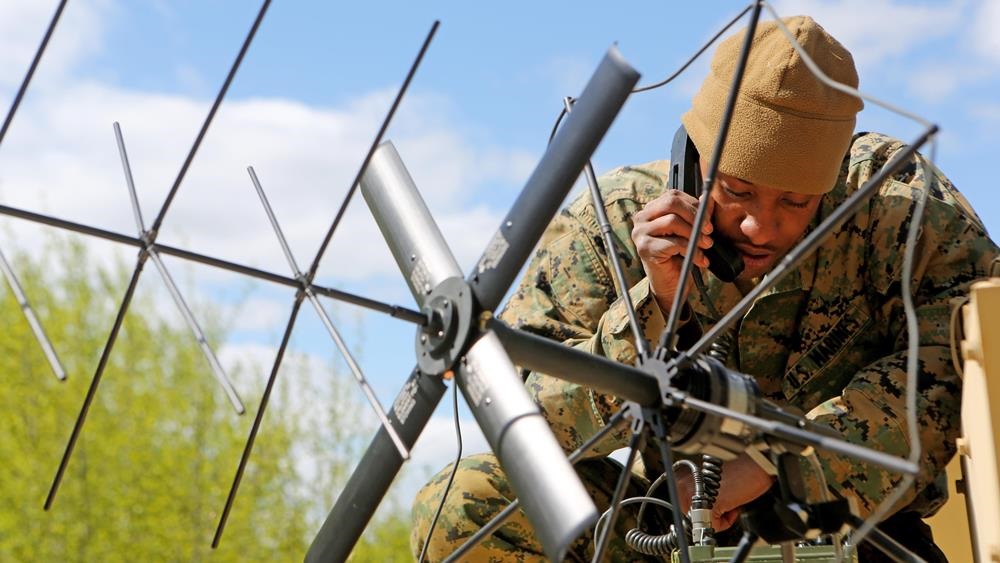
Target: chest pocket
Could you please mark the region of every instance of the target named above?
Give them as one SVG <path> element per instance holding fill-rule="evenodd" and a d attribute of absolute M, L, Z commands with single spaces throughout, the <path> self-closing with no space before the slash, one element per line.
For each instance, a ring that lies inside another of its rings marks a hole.
<path fill-rule="evenodd" d="M 877 355 L 878 334 L 866 300 L 859 295 L 846 307 L 842 315 L 828 319 L 810 332 L 816 336 L 802 342 L 802 352 L 790 358 L 790 365 L 785 374 L 782 383 L 783 394 L 793 404 L 807 410 L 832 397 L 839 395 L 856 373 L 874 360 Z"/>
<path fill-rule="evenodd" d="M 741 371 L 755 376 L 762 394 L 770 399 L 782 400 L 782 375 L 785 371 L 790 351 L 797 347 L 800 332 L 799 328 L 802 308 L 804 304 L 806 293 L 799 288 L 763 296 L 758 299 L 744 317 L 741 324 L 738 338 L 739 364 Z"/>

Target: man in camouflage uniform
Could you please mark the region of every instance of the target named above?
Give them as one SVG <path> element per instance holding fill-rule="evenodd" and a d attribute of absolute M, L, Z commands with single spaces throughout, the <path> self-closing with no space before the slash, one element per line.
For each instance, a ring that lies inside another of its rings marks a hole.
<path fill-rule="evenodd" d="M 801 409 L 810 419 L 834 428 L 851 441 L 904 458 L 910 452 L 905 420 L 906 328 L 900 291 L 905 239 L 917 196 L 927 191 L 927 206 L 915 255 L 912 284 L 919 325 L 918 422 L 922 452 L 917 480 L 882 527 L 930 560 L 939 554 L 920 518 L 934 512 L 946 498 L 943 469 L 954 453 L 959 427 L 961 381 L 950 358 L 949 318 L 973 281 L 986 276 L 999 251 L 976 215 L 948 179 L 918 155 L 882 185 L 869 204 L 828 237 L 817 251 L 758 300 L 741 320 L 726 365 L 755 377 L 765 398 Z M 903 146 L 900 141 L 875 133 L 852 133 L 860 101 L 817 82 L 772 22 L 759 26 L 713 194 L 712 223 L 700 234 L 695 265 L 707 266 L 702 250 L 712 245 L 712 234 L 733 241 L 748 267 L 734 284 L 723 283 L 704 270 L 705 292 L 691 291 L 681 317 L 686 326 L 705 329 L 717 322 L 788 250 L 869 179 Z M 569 205 L 549 226 L 520 286 L 501 316 L 506 323 L 630 365 L 638 357 L 623 302 L 617 298 L 593 204 L 586 196 Z M 670 309 L 698 201 L 691 196 L 665 189 L 668 164 L 663 161 L 613 170 L 599 181 L 644 337 L 656 343 Z M 444 558 L 515 498 L 495 457 L 485 454 L 463 459 L 427 553 L 429 561 Z M 570 452 L 599 430 L 622 403 L 618 398 L 534 372 L 525 382 L 565 449 Z M 713 60 L 712 70 L 682 121 L 702 156 L 711 153 L 742 33 L 721 44 Z M 818 455 L 831 491 L 853 500 L 862 518 L 872 511 L 901 477 L 853 459 L 820 451 Z M 725 464 L 722 488 L 712 516 L 717 531 L 731 526 L 743 505 L 767 491 L 773 479 L 745 455 Z M 857 77 L 850 54 L 810 18 L 796 17 L 784 21 L 821 68 L 835 80 L 856 86 Z M 472 560 L 542 561 L 542 550 L 522 512 L 518 513 L 473 552 Z M 606 509 L 621 467 L 605 456 L 625 444 L 625 434 L 617 434 L 595 447 L 576 468 L 601 511 Z M 418 555 L 451 468 L 444 469 L 417 495 L 411 546 Z M 635 512 L 625 509 L 608 553 L 611 561 L 641 560 L 622 540 L 623 531 L 635 526 Z M 571 547 L 571 560 L 589 560 L 594 550 L 589 532 Z M 627 495 L 642 496 L 649 481 L 636 473 Z M 654 447 L 643 458 L 652 478 L 661 470 Z M 685 476 L 679 476 L 682 493 L 689 487 Z"/>

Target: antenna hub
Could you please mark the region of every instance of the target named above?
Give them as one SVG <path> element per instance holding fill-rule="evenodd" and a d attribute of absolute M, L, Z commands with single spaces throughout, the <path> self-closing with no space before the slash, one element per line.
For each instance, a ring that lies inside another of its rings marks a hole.
<path fill-rule="evenodd" d="M 453 277 L 444 280 L 433 289 L 424 301 L 422 312 L 427 318 L 427 324 L 418 328 L 416 339 L 417 362 L 422 372 L 433 375 L 439 375 L 451 368 L 468 346 L 474 323 L 474 300 L 471 288 L 463 278 Z"/>

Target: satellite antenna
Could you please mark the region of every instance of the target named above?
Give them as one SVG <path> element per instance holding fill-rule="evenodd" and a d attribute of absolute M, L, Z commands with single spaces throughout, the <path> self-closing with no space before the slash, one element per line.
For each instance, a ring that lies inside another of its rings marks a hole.
<path fill-rule="evenodd" d="M 905 460 L 845 441 L 758 398 L 751 380 L 703 354 L 753 303 L 821 244 L 826 236 L 860 208 L 888 178 L 938 132 L 933 124 L 830 80 L 817 69 L 779 19 L 778 25 L 821 82 L 917 120 L 926 128 L 787 255 L 766 278 L 687 351 L 673 349 L 681 302 L 694 254 L 692 241 L 683 263 L 681 280 L 667 324 L 654 351 L 645 346 L 633 310 L 628 313 L 641 358 L 637 367 L 618 364 L 506 326 L 492 314 L 577 177 L 584 172 L 597 208 L 604 208 L 589 159 L 640 77 L 612 46 L 578 99 L 566 101 L 559 127 L 543 157 L 471 273 L 464 279 L 393 145 L 382 138 L 436 30 L 435 21 L 308 270 L 304 272 L 296 264 L 252 167 L 248 171 L 293 272 L 287 277 L 156 242 L 166 214 L 271 2 L 265 0 L 156 218 L 148 230 L 142 218 L 119 125 L 114 127 L 139 236 L 130 236 L 2 205 L 2 214 L 138 247 L 137 262 L 45 504 L 50 509 L 91 405 L 146 260 L 152 259 L 236 411 L 243 406 L 162 262 L 161 255 L 173 256 L 298 289 L 287 326 L 212 544 L 218 545 L 302 302 L 310 300 L 383 424 L 311 546 L 306 560 L 346 559 L 444 392 L 443 376 L 453 375 L 520 498 L 452 556 L 453 560 L 487 535 L 518 507 L 525 509 L 549 558 L 561 559 L 570 543 L 597 518 L 596 510 L 570 465 L 608 432 L 630 419 L 633 433 L 628 461 L 615 490 L 607 524 L 597 539 L 595 559 L 599 561 L 623 499 L 624 487 L 642 432 L 653 431 L 666 467 L 672 467 L 672 449 L 687 453 L 706 451 L 732 456 L 762 437 L 799 449 L 822 448 L 904 474 L 903 481 L 867 521 L 847 520 L 859 528 L 853 539 L 856 545 L 913 481 L 920 455 L 917 439 Z M 421 310 L 416 311 L 314 284 L 319 262 L 359 186 Z M 388 413 L 382 408 L 317 297 L 324 296 L 382 312 L 417 325 L 417 364 Z M 520 382 L 514 363 L 620 396 L 629 402 L 602 430 L 567 459 Z M 909 282 L 923 202 L 921 198 L 907 237 L 903 298 L 910 327 L 907 403 L 909 434 L 915 435 L 917 330 Z M 750 12 L 750 23 L 702 192 L 711 190 L 756 25 L 763 8 L 778 16 L 768 2 L 753 0 L 733 22 Z M 57 377 L 66 377 L 8 262 L 0 253 L 0 265 Z M 0 130 L 3 139 L 65 5 L 62 0 Z M 626 295 L 621 267 L 613 266 L 617 292 Z M 678 534 L 681 561 L 689 561 L 685 533 Z M 679 507 L 676 483 L 666 479 L 672 504 Z M 707 213 L 703 204 L 696 213 L 694 230 L 699 231 Z M 610 256 L 617 256 L 613 238 L 606 238 Z M 675 529 L 684 530 L 678 511 L 674 511 Z M 690 386 L 693 377 L 703 378 L 704 385 Z"/>

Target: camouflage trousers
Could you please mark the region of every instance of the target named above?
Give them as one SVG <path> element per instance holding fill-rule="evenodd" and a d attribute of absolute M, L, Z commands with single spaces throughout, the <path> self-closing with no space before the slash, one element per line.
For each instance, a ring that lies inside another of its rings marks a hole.
<path fill-rule="evenodd" d="M 516 498 L 496 458 L 491 454 L 479 454 L 462 459 L 427 550 L 426 561 L 435 562 L 446 558 Z M 512 561 L 528 563 L 546 561 L 542 548 L 523 512 L 519 510 L 489 537 L 472 549 L 464 560 L 480 562 L 503 562 Z M 578 461 L 575 468 L 585 487 L 602 514 L 608 507 L 623 466 L 611 458 Z M 451 464 L 434 477 L 416 496 L 413 508 L 413 526 L 410 543 L 415 559 L 419 556 L 429 527 L 442 497 L 451 469 Z M 623 537 L 629 529 L 636 527 L 637 503 L 622 508 L 604 560 L 616 562 L 658 560 L 645 557 L 626 546 Z M 591 561 L 594 552 L 593 529 L 571 544 L 567 561 Z M 670 518 L 669 512 L 651 505 L 645 510 L 643 530 L 652 533 L 663 533 Z M 624 498 L 644 495 L 650 483 L 645 479 L 633 473 Z"/>

